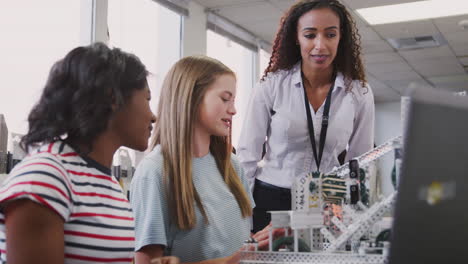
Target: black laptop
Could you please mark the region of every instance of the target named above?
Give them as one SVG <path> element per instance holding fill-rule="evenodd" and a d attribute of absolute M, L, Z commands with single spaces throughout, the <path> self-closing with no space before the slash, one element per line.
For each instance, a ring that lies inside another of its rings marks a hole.
<path fill-rule="evenodd" d="M 393 225 L 389 260 L 389 264 L 439 264 L 468 263 L 468 97 L 457 96 L 451 92 L 436 90 L 429 88 L 419 88 L 412 91 L 404 139 L 404 154 Z"/>

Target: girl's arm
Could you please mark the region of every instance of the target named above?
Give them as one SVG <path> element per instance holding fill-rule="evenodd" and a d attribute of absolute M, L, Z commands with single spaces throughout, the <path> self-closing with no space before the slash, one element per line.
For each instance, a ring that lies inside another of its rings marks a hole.
<path fill-rule="evenodd" d="M 164 253 L 164 247 L 160 245 L 150 245 L 143 247 L 140 251 L 136 252 L 135 260 L 135 264 L 148 264 L 152 263 L 165 264 L 179 264 L 179 259 L 176 257 L 163 257 Z M 212 259 L 199 262 L 183 263 L 184 264 L 235 264 L 239 263 L 240 259 L 240 250 L 230 256 L 222 258 Z M 261 250 L 265 250 L 268 248 L 269 242 L 268 238 L 271 227 L 271 223 L 262 230 L 251 236 L 258 241 L 258 248 Z M 278 237 L 283 236 L 285 232 L 283 228 L 279 229 L 273 229 L 273 237 L 274 239 Z"/>
<path fill-rule="evenodd" d="M 172 256 L 167 257 L 163 257 L 164 251 L 164 247 L 160 245 L 149 245 L 142 248 L 136 253 L 135 258 L 135 264 L 150 264 L 154 263 L 161 264 L 178 264 L 180 260 L 176 257 Z M 185 264 L 235 264 L 239 263 L 240 259 L 240 250 L 232 255 L 227 257 L 206 260 L 198 262 L 184 263 Z"/>
<path fill-rule="evenodd" d="M 4 208 L 7 243 L 7 256 L 9 264 L 64 264 L 64 221 L 57 213 L 46 207 L 30 200 L 20 199 L 5 204 Z"/>
<path fill-rule="evenodd" d="M 162 264 L 179 264 L 180 260 L 176 257 L 172 256 L 163 257 L 164 251 L 164 247 L 160 245 L 149 245 L 144 247 L 139 251 L 135 253 L 135 264 L 155 264 L 153 263 Z"/>

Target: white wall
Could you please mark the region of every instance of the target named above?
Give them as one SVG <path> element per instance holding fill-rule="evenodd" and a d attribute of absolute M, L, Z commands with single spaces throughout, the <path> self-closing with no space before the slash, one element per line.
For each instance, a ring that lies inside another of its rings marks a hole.
<path fill-rule="evenodd" d="M 206 26 L 207 22 L 207 16 L 205 12 L 204 7 L 198 4 L 193 1 L 189 1 L 189 16 L 184 18 L 183 31 L 183 38 L 182 57 L 193 55 L 205 55 L 207 50 L 207 30 Z"/>
<path fill-rule="evenodd" d="M 375 142 L 377 146 L 392 138 L 401 135 L 402 131 L 401 118 L 401 102 L 391 102 L 389 103 L 376 103 L 375 132 Z M 391 173 L 394 161 L 394 152 L 386 154 L 386 155 L 378 161 L 379 174 L 381 178 L 381 187 L 384 195 L 388 195 L 394 190 L 391 181 Z"/>

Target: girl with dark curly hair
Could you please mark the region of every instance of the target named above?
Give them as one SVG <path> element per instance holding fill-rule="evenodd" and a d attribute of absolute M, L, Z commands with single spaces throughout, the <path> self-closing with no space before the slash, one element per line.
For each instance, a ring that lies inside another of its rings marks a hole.
<path fill-rule="evenodd" d="M 239 158 L 250 181 L 256 205 L 253 216 L 255 233 L 270 222 L 270 216 L 265 212 L 273 210 L 291 210 L 291 194 L 290 189 L 295 179 L 309 172 L 320 171 L 325 173 L 341 163 L 372 149 L 374 124 L 374 101 L 372 91 L 367 84 L 361 58 L 360 40 L 355 23 L 345 7 L 336 0 L 302 0 L 293 5 L 282 18 L 274 44 L 269 64 L 261 81 L 254 91 L 245 120 L 238 147 Z M 257 163 L 263 159 L 264 165 L 259 167 Z"/>
<path fill-rule="evenodd" d="M 149 103 L 151 95 L 147 83 L 147 70 L 137 57 L 115 48 L 111 49 L 100 43 L 88 46 L 75 48 L 53 66 L 39 102 L 34 107 L 29 115 L 29 130 L 22 140 L 23 147 L 30 152 L 28 156 L 14 168 L 0 189 L 0 248 L 3 262 L 8 256 L 8 263 L 46 263 L 50 264 L 67 263 L 131 263 L 134 255 L 134 222 L 131 207 L 118 182 L 111 174 L 113 153 L 120 147 L 124 146 L 141 151 L 146 149 L 155 117 L 150 109 Z"/>

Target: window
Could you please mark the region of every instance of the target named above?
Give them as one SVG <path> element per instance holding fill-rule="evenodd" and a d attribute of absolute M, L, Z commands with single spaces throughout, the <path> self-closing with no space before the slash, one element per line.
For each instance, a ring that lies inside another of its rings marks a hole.
<path fill-rule="evenodd" d="M 111 46 L 118 47 L 139 57 L 146 66 L 151 75 L 147 77 L 152 94 L 152 110 L 155 112 L 159 98 L 160 88 L 166 74 L 170 68 L 181 57 L 181 36 L 182 16 L 151 0 L 124 0 L 120 1 L 108 1 L 108 12 L 109 42 Z"/>
<path fill-rule="evenodd" d="M 89 44 L 90 35 L 83 39 L 84 31 L 90 34 L 91 28 L 84 28 L 92 23 L 83 23 L 83 17 L 92 17 L 83 13 L 90 11 L 91 0 L 80 1 L 45 0 L 43 1 L 30 1 L 26 4 L 22 1 L 0 1 L 0 32 L 2 39 L 0 46 L 0 113 L 4 114 L 9 132 L 25 134 L 28 128 L 27 117 L 34 104 L 38 101 L 52 65 L 57 61 L 62 58 L 72 49 L 83 44 Z"/>
<path fill-rule="evenodd" d="M 182 16 L 151 0 L 129 0 L 115 1 L 108 1 L 108 10 L 109 44 L 114 47 L 118 47 L 125 51 L 132 53 L 139 57 L 150 73 L 148 77 L 149 87 L 152 93 L 151 108 L 154 114 L 156 112 L 161 86 L 165 76 L 168 71 L 176 61 L 180 59 L 181 53 L 181 36 Z M 129 153 L 135 167 L 143 157 L 143 153 L 134 152 L 132 149 Z M 114 160 L 118 163 L 119 159 L 117 150 Z"/>
<path fill-rule="evenodd" d="M 210 30 L 207 31 L 207 55 L 217 59 L 222 62 L 236 73 L 237 81 L 237 92 L 235 105 L 238 113 L 233 117 L 232 136 L 232 144 L 236 147 L 238 142 L 243 122 L 243 117 L 245 116 L 250 95 L 254 84 L 257 78 L 254 77 L 255 67 L 255 59 L 256 53 L 232 41 L 225 37 Z"/>
<path fill-rule="evenodd" d="M 263 76 L 265 71 L 268 66 L 270 60 L 271 54 L 264 50 L 265 49 L 260 49 L 259 52 L 259 78 L 260 80 Z"/>

